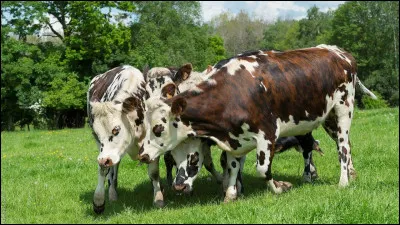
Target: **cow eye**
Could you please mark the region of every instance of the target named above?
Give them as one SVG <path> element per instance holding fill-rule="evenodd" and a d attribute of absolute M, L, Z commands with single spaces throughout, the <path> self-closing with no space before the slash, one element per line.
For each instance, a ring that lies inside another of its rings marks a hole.
<path fill-rule="evenodd" d="M 121 128 L 119 127 L 121 126 L 117 126 L 112 130 L 112 134 L 115 136 L 117 136 L 118 135 Z"/>

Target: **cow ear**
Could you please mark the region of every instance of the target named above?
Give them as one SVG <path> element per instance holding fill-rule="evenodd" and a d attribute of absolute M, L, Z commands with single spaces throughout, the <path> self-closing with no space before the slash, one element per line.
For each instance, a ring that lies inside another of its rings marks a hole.
<path fill-rule="evenodd" d="M 173 79 L 174 82 L 178 85 L 183 81 L 189 78 L 190 75 L 192 71 L 192 65 L 193 64 L 189 63 L 184 65 L 180 68 L 179 68 Z"/>
<path fill-rule="evenodd" d="M 172 102 L 171 111 L 175 116 L 178 116 L 182 114 L 185 109 L 187 105 L 187 103 L 185 99 L 183 98 L 178 98 L 176 99 Z"/>
<path fill-rule="evenodd" d="M 161 92 L 163 97 L 167 98 L 167 99 L 171 98 L 175 95 L 176 89 L 176 85 L 172 83 L 171 83 L 167 85 L 162 88 Z"/>
<path fill-rule="evenodd" d="M 140 105 L 140 100 L 137 98 L 133 96 L 131 97 L 126 98 L 122 104 L 122 110 L 124 113 L 128 113 L 133 111 L 134 109 L 139 107 Z"/>

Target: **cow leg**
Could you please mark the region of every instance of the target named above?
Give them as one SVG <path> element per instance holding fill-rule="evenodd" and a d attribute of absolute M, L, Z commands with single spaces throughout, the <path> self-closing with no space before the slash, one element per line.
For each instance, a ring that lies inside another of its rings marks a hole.
<path fill-rule="evenodd" d="M 351 154 L 349 134 L 350 130 L 352 111 L 353 113 L 353 105 L 348 106 L 343 103 L 335 106 L 333 111 L 329 114 L 323 126 L 327 132 L 336 143 L 341 171 L 341 174 L 339 182 L 339 186 L 344 187 L 349 184 L 349 175 L 355 176 L 355 171 L 352 163 Z"/>
<path fill-rule="evenodd" d="M 227 155 L 225 151 L 223 151 L 220 157 L 220 163 L 223 170 L 222 182 L 223 186 L 223 191 L 225 194 L 228 187 L 229 178 L 228 169 L 227 164 L 228 166 L 227 159 Z M 236 183 L 238 195 L 240 195 L 244 193 L 244 190 L 242 178 L 242 173 L 246 156 L 244 156 L 240 158 L 236 158 L 237 162 L 239 162 L 240 165 L 237 177 L 237 179 Z"/>
<path fill-rule="evenodd" d="M 223 170 L 222 176 L 223 178 L 222 183 L 222 187 L 224 194 L 224 196 L 227 188 L 229 178 L 227 172 L 227 156 L 226 151 L 222 151 L 220 158 L 220 163 L 221 167 Z"/>
<path fill-rule="evenodd" d="M 156 207 L 161 208 L 164 206 L 164 200 L 162 187 L 160 183 L 159 168 L 159 157 L 157 157 L 154 161 L 148 164 L 148 176 L 149 176 L 152 183 L 154 194 L 153 203 Z"/>
<path fill-rule="evenodd" d="M 99 165 L 98 168 L 98 183 L 94 194 L 93 205 L 93 210 L 98 214 L 102 213 L 104 211 L 105 207 L 105 192 L 104 183 L 106 179 L 106 177 L 110 170 L 110 168 L 101 168 Z"/>
<path fill-rule="evenodd" d="M 216 170 L 213 163 L 211 155 L 210 146 L 207 144 L 202 143 L 202 149 L 204 156 L 204 161 L 203 163 L 205 167 L 212 175 L 217 181 L 218 184 L 221 184 L 223 179 L 222 175 L 218 172 Z"/>
<path fill-rule="evenodd" d="M 273 160 L 274 153 L 273 149 L 275 140 L 270 141 L 264 139 L 263 135 L 259 135 L 262 136 L 258 138 L 257 143 L 257 162 L 256 166 L 258 172 L 261 176 L 266 178 L 267 184 L 268 186 L 274 193 L 279 194 L 290 189 L 292 185 L 292 184 L 288 182 L 278 181 L 273 180 L 271 172 L 272 158 Z"/>
<path fill-rule="evenodd" d="M 348 167 L 349 171 L 350 179 L 353 179 L 353 181 L 356 177 L 356 172 L 353 166 L 352 158 L 349 159 L 349 163 Z M 351 149 L 351 144 L 349 140 L 349 145 Z"/>
<path fill-rule="evenodd" d="M 312 155 L 312 151 L 310 154 L 310 167 L 311 179 L 312 181 L 318 178 L 318 175 L 316 167 L 313 161 Z"/>
<path fill-rule="evenodd" d="M 171 187 L 173 182 L 172 171 L 173 168 L 175 164 L 176 164 L 174 159 L 170 151 L 169 151 L 164 154 L 164 161 L 166 166 L 166 170 L 167 182 L 168 186 Z"/>
<path fill-rule="evenodd" d="M 318 177 L 316 168 L 312 159 L 312 149 L 304 149 L 303 154 L 305 169 L 304 167 L 303 179 L 307 182 L 311 182 Z"/>
<path fill-rule="evenodd" d="M 116 192 L 117 186 L 117 182 L 119 163 L 118 163 L 110 168 L 110 172 L 108 174 L 109 195 L 109 200 L 111 201 L 115 201 L 118 199 L 117 190 Z"/>
<path fill-rule="evenodd" d="M 240 167 L 239 161 L 228 152 L 226 152 L 226 163 L 224 171 L 224 175 L 223 184 L 225 195 L 224 202 L 227 203 L 236 200 L 238 191 L 237 182 L 237 178 Z"/>
<path fill-rule="evenodd" d="M 238 195 L 242 195 L 244 193 L 244 189 L 242 177 L 245 159 L 246 159 L 246 156 L 244 156 L 240 158 L 236 158 L 240 165 L 238 174 L 237 178 L 237 182 L 236 186 L 237 184 Z"/>

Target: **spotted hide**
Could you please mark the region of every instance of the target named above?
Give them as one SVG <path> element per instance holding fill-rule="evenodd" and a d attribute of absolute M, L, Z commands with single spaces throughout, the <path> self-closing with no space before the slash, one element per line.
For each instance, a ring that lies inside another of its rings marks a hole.
<path fill-rule="evenodd" d="M 206 141 L 190 141 L 198 138 L 192 137 L 179 144 L 174 150 L 165 153 L 164 158 L 167 169 L 167 178 L 168 184 L 172 184 L 175 190 L 182 191 L 185 193 L 190 193 L 193 189 L 193 183 L 203 164 L 204 164 L 206 169 L 214 176 L 218 183 L 222 183 L 222 178 L 216 170 L 211 157 L 210 146 L 216 143 L 210 140 Z M 318 177 L 316 168 L 312 159 L 312 149 L 321 152 L 319 146 L 310 133 L 309 134 L 302 136 L 278 138 L 276 145 L 276 151 L 282 152 L 293 147 L 297 150 L 302 153 L 305 166 L 303 176 L 305 181 L 309 182 Z M 178 74 L 177 72 L 175 76 L 171 76 L 180 81 L 177 90 L 182 92 L 195 87 L 195 86 L 208 78 L 208 74 L 212 69 L 211 65 L 204 72 L 191 71 L 191 66 L 187 64 L 181 68 L 186 68 L 185 72 L 190 74 L 187 77 L 185 73 L 185 78 L 180 78 L 184 73 Z M 243 189 L 241 171 L 239 170 L 237 185 L 241 187 L 243 193 Z M 175 179 L 172 182 L 172 173 L 173 166 L 177 167 Z M 222 167 L 225 175 L 228 175 L 229 168 Z M 164 68 L 159 70 L 162 71 L 168 71 Z M 158 72 L 158 77 L 163 73 Z M 226 155 L 224 159 L 220 159 L 226 161 Z M 242 162 L 244 163 L 245 159 L 243 158 Z M 170 74 L 168 73 L 164 73 L 163 75 Z"/>
<path fill-rule="evenodd" d="M 107 175 L 108 176 L 109 192 L 109 199 L 113 201 L 117 200 L 117 185 L 118 169 L 121 158 L 127 153 L 133 160 L 137 160 L 139 147 L 138 142 L 144 135 L 144 101 L 148 96 L 145 87 L 146 83 L 142 74 L 138 69 L 130 66 L 120 66 L 94 77 L 91 81 L 87 95 L 89 124 L 92 129 L 92 133 L 96 141 L 99 150 L 98 161 L 98 183 L 94 195 L 93 208 L 96 213 L 102 213 L 105 208 L 105 202 L 104 197 L 105 193 L 104 184 Z M 159 180 L 158 158 L 148 166 L 148 173 L 153 185 L 154 193 L 154 202 L 156 206 L 163 207 L 163 196 Z"/>
<path fill-rule="evenodd" d="M 148 163 L 189 137 L 206 137 L 216 142 L 221 149 L 227 152 L 227 160 L 242 157 L 255 148 L 257 152 L 257 170 L 261 176 L 265 177 L 268 187 L 275 193 L 281 193 L 291 187 L 290 182 L 276 181 L 272 178 L 271 167 L 276 140 L 281 137 L 304 135 L 322 125 L 332 139 L 336 142 L 341 171 L 339 185 L 343 187 L 349 185 L 349 178 L 355 171 L 352 162 L 349 136 L 354 107 L 354 96 L 356 83 L 362 84 L 357 77 L 357 64 L 352 55 L 335 46 L 320 45 L 316 47 L 281 52 L 269 51 L 261 51 L 248 52 L 219 62 L 214 67 L 209 78 L 195 87 L 165 101 L 152 102 L 148 107 L 145 121 L 151 128 L 160 123 L 161 118 L 166 118 L 168 126 L 158 133 L 147 132 L 139 153 L 140 160 Z M 239 169 L 237 166 L 230 171 L 225 197 L 225 203 L 237 198 L 236 180 Z M 172 125 L 178 119 L 177 126 Z M 369 90 L 367 93 L 374 97 Z"/>

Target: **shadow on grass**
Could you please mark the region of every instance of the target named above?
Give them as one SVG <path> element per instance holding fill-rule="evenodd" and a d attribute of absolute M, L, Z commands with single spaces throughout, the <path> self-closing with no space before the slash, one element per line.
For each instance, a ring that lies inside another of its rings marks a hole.
<path fill-rule="evenodd" d="M 131 189 L 121 188 L 117 189 L 118 195 L 118 199 L 115 203 L 108 200 L 108 188 L 106 188 L 105 203 L 105 210 L 102 214 L 98 215 L 94 213 L 92 207 L 87 208 L 87 214 L 96 218 L 107 218 L 115 215 L 127 210 L 137 213 L 151 211 L 157 212 L 159 210 L 153 204 L 153 192 L 150 180 L 135 186 Z M 170 209 L 177 209 L 197 204 L 203 205 L 212 204 L 223 204 L 223 194 L 222 185 L 216 183 L 215 179 L 210 180 L 210 176 L 197 178 L 195 182 L 192 195 L 179 195 L 166 185 L 166 179 L 161 179 L 162 184 L 164 187 L 164 192 L 165 208 Z M 251 174 L 243 173 L 244 193 L 238 200 L 252 196 L 261 192 L 270 191 L 267 187 L 265 179 Z M 304 184 L 303 178 L 299 176 L 284 175 L 276 174 L 273 179 L 280 181 L 287 181 L 293 184 L 292 190 Z M 80 196 L 81 200 L 91 205 L 92 206 L 94 190 L 86 192 Z M 324 180 L 318 179 L 312 185 L 329 185 L 334 183 L 330 180 Z"/>

